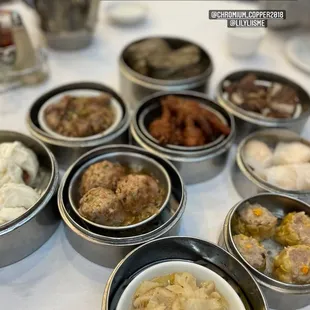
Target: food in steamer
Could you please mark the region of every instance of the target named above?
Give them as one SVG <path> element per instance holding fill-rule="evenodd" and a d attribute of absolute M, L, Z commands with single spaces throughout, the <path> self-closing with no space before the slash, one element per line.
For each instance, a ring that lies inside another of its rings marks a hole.
<path fill-rule="evenodd" d="M 274 235 L 277 223 L 277 219 L 268 209 L 264 207 L 259 204 L 254 204 L 252 205 L 248 204 L 248 206 L 241 210 L 236 221 L 234 225 L 234 229 L 237 234 L 243 234 L 247 236 L 250 236 L 258 240 L 262 240 L 270 238 Z"/>
<path fill-rule="evenodd" d="M 0 225 L 11 221 L 17 218 L 24 213 L 38 201 L 41 195 L 41 191 L 40 187 L 44 184 L 42 177 L 46 172 L 40 169 L 38 158 L 34 152 L 19 141 L 13 142 L 5 142 L 0 144 Z"/>
<path fill-rule="evenodd" d="M 285 215 L 284 218 L 276 218 L 268 209 L 256 204 L 249 204 L 233 218 L 232 224 L 233 241 L 241 256 L 253 267 L 269 276 L 286 283 L 299 284 L 310 284 L 310 217 L 304 212 L 291 212 Z M 257 234 L 261 230 L 258 224 L 257 229 L 253 226 L 253 214 L 264 214 L 261 212 L 257 213 L 258 207 L 266 214 L 269 219 L 273 218 L 275 224 L 272 229 L 264 230 L 264 236 L 262 239 L 262 234 Z M 251 225 L 247 226 L 250 219 Z M 243 223 L 246 219 L 247 223 Z M 270 232 L 266 235 L 266 231 Z"/>
<path fill-rule="evenodd" d="M 83 174 L 81 179 L 80 190 L 81 197 L 78 210 L 81 215 L 87 219 L 95 223 L 107 226 L 126 226 L 140 222 L 157 213 L 164 202 L 165 192 L 164 188 L 160 185 L 158 180 L 146 171 L 139 169 L 138 170 L 105 160 L 89 166 Z"/>
<path fill-rule="evenodd" d="M 111 95 L 102 92 L 100 95 L 87 97 L 77 96 L 64 96 L 59 102 L 49 105 L 44 111 L 44 117 L 48 127 L 56 133 L 68 137 L 88 137 L 97 134 L 102 133 L 112 125 L 115 119 L 115 114 L 111 106 Z"/>
<path fill-rule="evenodd" d="M 185 272 L 183 273 L 174 273 L 158 277 L 151 280 L 142 282 L 134 294 L 132 305 L 132 310 L 149 310 L 153 309 L 164 310 L 216 310 L 229 310 L 229 305 L 225 299 L 217 290 L 215 283 L 212 281 L 207 281 L 197 284 L 197 281 L 195 277 L 189 273 Z"/>
<path fill-rule="evenodd" d="M 280 253 L 275 259 L 274 263 L 273 274 L 277 279 L 286 283 L 299 284 L 310 284 L 310 246 L 306 245 L 295 245 L 283 249 Z"/>
<path fill-rule="evenodd" d="M 210 63 L 203 57 L 200 48 L 192 44 L 185 44 L 177 48 L 171 47 L 166 40 L 158 38 L 151 38 L 130 45 L 124 52 L 124 58 L 127 64 L 135 71 L 145 76 L 163 80 L 172 80 L 188 78 L 196 76 L 204 72 Z"/>
<path fill-rule="evenodd" d="M 230 129 L 218 116 L 203 107 L 196 101 L 176 96 L 170 95 L 161 99 L 162 112 L 161 117 L 152 121 L 149 127 L 149 132 L 160 144 L 165 145 L 169 144 L 176 145 L 188 146 L 188 147 L 205 145 L 214 141 L 221 135 L 229 136 Z"/>
<path fill-rule="evenodd" d="M 233 236 L 233 239 L 239 251 L 246 261 L 251 265 L 258 270 L 263 271 L 265 270 L 266 266 L 266 260 L 267 252 L 263 245 L 258 242 L 255 238 L 246 236 L 241 234 Z"/>
<path fill-rule="evenodd" d="M 286 215 L 283 220 L 279 227 L 277 227 L 275 235 L 275 240 L 279 243 L 285 246 L 301 245 L 302 244 L 310 246 L 310 217 L 303 212 L 293 212 Z"/>
<path fill-rule="evenodd" d="M 282 83 L 259 80 L 255 74 L 250 73 L 241 78 L 239 81 L 224 81 L 224 89 L 228 96 L 228 100 L 245 111 L 263 116 L 269 118 L 288 119 L 294 117 L 300 105 L 300 100 L 296 91 L 293 87 Z"/>
<path fill-rule="evenodd" d="M 246 143 L 244 150 L 244 158 L 245 162 L 256 175 L 264 181 L 281 189 L 299 191 L 310 190 L 310 147 L 304 143 L 299 141 L 287 142 L 280 142 L 275 145 L 274 149 L 266 144 L 265 142 L 254 139 Z"/>

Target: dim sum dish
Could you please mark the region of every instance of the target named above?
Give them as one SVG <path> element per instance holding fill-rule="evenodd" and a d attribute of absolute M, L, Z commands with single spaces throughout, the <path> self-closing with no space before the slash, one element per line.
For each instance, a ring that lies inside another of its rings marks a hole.
<path fill-rule="evenodd" d="M 219 174 L 224 168 L 229 150 L 235 138 L 235 125 L 234 118 L 223 108 L 200 93 L 188 91 L 178 92 L 163 92 L 154 94 L 146 98 L 135 111 L 132 121 L 131 128 L 131 134 L 135 143 L 141 147 L 157 154 L 171 161 L 179 170 L 186 184 L 192 184 L 201 182 L 212 178 Z"/>
<path fill-rule="evenodd" d="M 48 172 L 41 168 L 37 157 L 34 151 L 27 147 L 22 143 L 18 141 L 1 143 L 0 144 L 0 226 L 13 220 L 19 217 L 29 209 L 36 204 L 40 197 L 43 190 L 44 184 L 46 187 L 46 179 L 48 176 Z M 37 183 L 43 181 L 43 184 Z"/>
<path fill-rule="evenodd" d="M 0 131 L 0 268 L 14 263 L 24 258 L 34 252 L 47 241 L 57 228 L 59 223 L 59 213 L 55 210 L 56 202 L 56 197 L 59 181 L 58 168 L 55 158 L 46 146 L 35 139 L 17 132 L 7 131 Z"/>
<path fill-rule="evenodd" d="M 298 190 L 305 191 L 310 190 L 310 144 L 302 141 L 283 142 L 279 142 L 273 147 L 260 140 L 252 139 L 244 145 L 244 156 L 245 162 L 255 174 L 268 183 L 277 187 L 288 190 Z"/>
<path fill-rule="evenodd" d="M 213 310 L 245 309 L 245 308 L 240 298 L 229 284 L 214 272 L 204 267 L 188 262 L 177 261 L 171 262 L 160 263 L 148 268 L 137 275 L 127 287 L 123 293 L 115 310 L 135 310 L 139 309 L 143 310 L 154 309 L 179 310 L 190 310 L 195 309 L 200 310 L 204 310 L 208 309 Z"/>
<path fill-rule="evenodd" d="M 161 166 L 156 162 L 141 155 L 130 153 L 126 153 L 120 158 L 120 162 L 114 159 L 113 162 L 107 160 L 99 161 L 88 166 L 83 171 L 78 182 L 71 185 L 71 194 L 73 191 L 72 186 L 79 186 L 79 191 L 76 191 L 75 197 L 71 196 L 71 201 L 79 215 L 86 221 L 98 227 L 110 229 L 126 229 L 141 225 L 157 216 L 163 209 L 166 205 L 170 195 L 171 186 L 169 176 Z M 127 158 L 135 158 L 138 163 L 131 164 Z"/>
<path fill-rule="evenodd" d="M 160 38 L 150 38 L 132 44 L 125 49 L 124 54 L 124 60 L 132 69 L 138 73 L 155 79 L 172 80 L 189 78 L 200 74 L 204 72 L 208 64 L 201 50 L 198 46 L 191 44 L 184 44 L 183 46 L 175 47 L 170 45 L 167 40 Z"/>
<path fill-rule="evenodd" d="M 149 125 L 148 131 L 155 140 L 158 143 L 162 145 L 178 145 L 187 147 L 206 146 L 210 143 L 213 145 L 223 140 L 225 136 L 230 135 L 230 130 L 224 118 L 219 113 L 214 110 L 208 109 L 201 105 L 197 101 L 171 95 L 161 99 L 161 113 L 160 117 L 153 120 Z"/>
<path fill-rule="evenodd" d="M 302 138 L 295 133 L 284 129 L 271 129 L 269 130 L 263 130 L 255 132 L 242 140 L 238 147 L 237 151 L 235 164 L 233 167 L 232 178 L 234 186 L 243 199 L 263 191 L 275 192 L 281 194 L 286 194 L 310 203 L 310 142 Z"/>
<path fill-rule="evenodd" d="M 129 110 L 128 106 L 117 93 L 108 87 L 102 84 L 86 82 L 77 82 L 59 86 L 43 94 L 34 101 L 28 112 L 27 119 L 27 125 L 30 132 L 33 136 L 48 146 L 55 156 L 58 164 L 61 169 L 65 170 L 83 154 L 94 148 L 105 145 L 124 143 L 128 143 L 128 129 L 130 121 Z"/>
<path fill-rule="evenodd" d="M 66 236 L 75 250 L 92 262 L 109 268 L 114 267 L 131 251 L 136 247 L 151 240 L 164 236 L 178 234 L 180 227 L 180 222 L 186 206 L 186 191 L 182 180 L 176 169 L 171 163 L 160 157 L 135 146 L 127 145 L 111 145 L 94 149 L 80 157 L 67 171 L 61 183 L 58 193 L 58 207 L 65 225 Z"/>
<path fill-rule="evenodd" d="M 306 90 L 289 78 L 270 72 L 255 70 L 243 70 L 231 73 L 223 78 L 220 82 L 217 89 L 217 101 L 232 114 L 236 117 L 238 124 L 236 139 L 239 143 L 245 137 L 255 131 L 263 129 L 284 128 L 300 133 L 305 125 L 310 114 L 310 98 L 309 94 Z"/>
<path fill-rule="evenodd" d="M 256 113 L 268 118 L 291 118 L 298 117 L 301 111 L 300 99 L 296 90 L 292 87 L 288 85 L 276 82 L 272 82 L 264 80 L 260 80 L 255 73 L 248 73 L 239 80 L 231 82 L 227 79 L 224 83 L 224 87 L 227 97 L 232 103 L 250 113 Z"/>
<path fill-rule="evenodd" d="M 71 90 L 52 97 L 43 104 L 38 115 L 38 119 L 41 127 L 49 134 L 57 138 L 78 141 L 98 138 L 107 135 L 115 130 L 119 123 L 122 117 L 122 112 L 118 102 L 109 94 L 104 92 L 100 92 L 95 90 Z"/>
<path fill-rule="evenodd" d="M 300 201 L 283 195 L 265 193 L 248 198 L 239 203 L 230 211 L 225 220 L 222 243 L 227 249 L 247 266 L 258 280 L 264 291 L 271 307 L 288 310 L 301 308 L 309 303 L 310 279 L 310 206 Z M 292 304 L 296 302 L 294 296 L 298 291 L 300 299 L 297 304 Z M 280 304 L 276 305 L 281 298 Z"/>

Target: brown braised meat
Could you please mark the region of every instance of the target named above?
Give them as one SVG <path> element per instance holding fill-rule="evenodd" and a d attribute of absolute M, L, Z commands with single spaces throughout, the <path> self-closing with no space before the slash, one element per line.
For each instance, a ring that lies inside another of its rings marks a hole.
<path fill-rule="evenodd" d="M 278 83 L 274 83 L 269 87 L 259 84 L 255 74 L 248 74 L 239 81 L 234 82 L 225 87 L 224 88 L 228 95 L 229 100 L 244 110 L 257 113 L 267 117 L 280 118 L 292 118 L 299 102 L 299 99 L 296 91 L 290 86 Z"/>
<path fill-rule="evenodd" d="M 181 79 L 188 78 L 199 75 L 205 70 L 208 65 L 208 61 L 202 57 L 200 49 L 197 46 L 189 44 L 176 48 L 170 47 L 168 43 L 164 40 L 159 38 L 152 38 L 133 44 L 126 49 L 124 56 L 125 60 L 132 69 L 139 73 L 153 78 L 166 80 L 167 79 Z"/>
<path fill-rule="evenodd" d="M 105 160 L 106 161 L 99 162 L 92 165 L 86 170 L 82 176 L 80 188 L 80 194 L 83 195 L 91 189 L 97 187 L 103 187 L 114 191 L 116 189 L 117 183 L 125 174 L 125 168 L 118 164 L 114 164 L 110 162 Z"/>
<path fill-rule="evenodd" d="M 171 95 L 161 99 L 162 114 L 160 118 L 156 119 L 150 124 L 149 129 L 150 134 L 162 145 L 170 144 L 174 145 L 193 146 L 200 146 L 211 142 L 218 138 L 221 134 L 228 135 L 230 132 L 230 128 L 221 121 L 218 116 L 202 107 L 198 102 L 180 97 Z"/>
<path fill-rule="evenodd" d="M 82 97 L 64 96 L 60 102 L 50 105 L 45 111 L 44 116 L 48 126 L 57 133 L 69 137 L 85 137 L 100 133 L 104 131 L 111 126 L 115 118 L 114 113 L 110 106 L 110 102 L 111 98 L 109 94 L 103 93 L 101 95 L 94 97 Z"/>

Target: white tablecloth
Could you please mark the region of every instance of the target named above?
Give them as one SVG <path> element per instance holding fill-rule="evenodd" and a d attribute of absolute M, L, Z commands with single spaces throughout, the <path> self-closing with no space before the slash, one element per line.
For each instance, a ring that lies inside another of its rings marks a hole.
<path fill-rule="evenodd" d="M 309 77 L 296 69 L 286 60 L 283 52 L 285 40 L 295 33 L 286 32 L 274 33 L 270 31 L 264 40 L 256 57 L 246 60 L 234 59 L 228 53 L 226 47 L 226 21 L 209 21 L 208 16 L 208 9 L 242 9 L 252 7 L 247 2 L 221 1 L 144 1 L 149 7 L 150 14 L 148 23 L 130 28 L 123 28 L 110 25 L 105 17 L 104 6 L 107 1 L 102 1 L 94 44 L 86 50 L 71 52 L 63 52 L 49 51 L 49 61 L 51 72 L 50 79 L 44 84 L 39 86 L 15 90 L 0 96 L 0 129 L 10 129 L 26 133 L 25 116 L 30 106 L 37 97 L 47 90 L 66 83 L 84 80 L 104 83 L 118 90 L 118 69 L 117 58 L 123 46 L 131 41 L 147 35 L 164 35 L 183 36 L 198 42 L 211 53 L 214 63 L 211 85 L 212 94 L 219 80 L 230 71 L 246 68 L 266 69 L 286 75 L 296 80 L 310 92 Z M 0 269 L 0 310 L 59 310 L 68 309 L 83 310 L 100 309 L 103 290 L 111 270 L 91 263 L 74 251 L 66 239 L 62 224 L 51 239 L 35 253 L 16 264 Z M 233 187 L 228 166 L 223 173 L 211 181 L 188 187 L 188 202 L 182 223 L 181 235 L 199 237 L 213 242 L 217 242 L 227 212 L 240 198 Z M 31 11 L 23 6 L 17 5 L 25 20 L 35 40 L 37 34 L 32 25 L 34 21 Z M 303 134 L 310 139 L 309 125 Z M 310 310 L 310 306 L 304 309 Z"/>

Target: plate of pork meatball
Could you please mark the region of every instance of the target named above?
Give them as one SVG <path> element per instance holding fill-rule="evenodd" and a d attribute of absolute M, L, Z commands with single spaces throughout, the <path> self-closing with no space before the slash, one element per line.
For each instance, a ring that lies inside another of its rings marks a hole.
<path fill-rule="evenodd" d="M 142 225 L 156 217 L 166 206 L 170 196 L 171 188 L 170 180 L 169 176 L 162 166 L 152 159 L 139 154 L 131 153 L 128 153 L 107 159 L 101 160 L 81 168 L 81 172 L 77 174 L 70 186 L 70 200 L 74 210 L 83 220 L 95 226 L 106 229 L 120 230 L 132 228 Z"/>
<path fill-rule="evenodd" d="M 280 216 L 278 211 L 273 210 L 270 206 L 263 206 L 258 203 L 247 204 L 236 213 L 232 220 L 233 243 L 241 256 L 247 263 L 257 270 L 277 280 L 285 283 L 301 285 L 310 284 L 310 215 L 303 211 L 293 211 Z"/>

